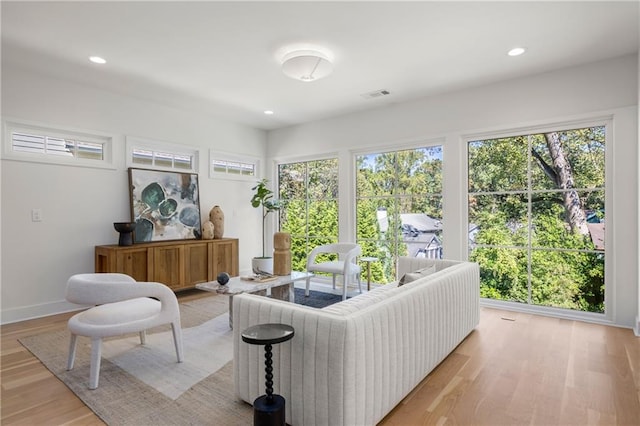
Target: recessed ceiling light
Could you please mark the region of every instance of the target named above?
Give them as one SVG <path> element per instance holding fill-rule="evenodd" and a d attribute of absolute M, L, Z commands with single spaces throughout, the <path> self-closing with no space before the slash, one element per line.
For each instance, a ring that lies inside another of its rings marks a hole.
<path fill-rule="evenodd" d="M 524 52 L 525 54 L 525 48 L 519 47 L 518 47 L 511 49 L 508 53 L 509 56 L 518 56 L 523 54 Z"/>
<path fill-rule="evenodd" d="M 105 64 L 106 62 L 106 60 L 101 57 L 97 56 L 90 56 L 89 59 L 92 62 L 98 64 Z"/>
<path fill-rule="evenodd" d="M 274 113 L 274 111 L 270 110 L 265 110 L 264 113 L 266 115 L 273 115 Z"/>

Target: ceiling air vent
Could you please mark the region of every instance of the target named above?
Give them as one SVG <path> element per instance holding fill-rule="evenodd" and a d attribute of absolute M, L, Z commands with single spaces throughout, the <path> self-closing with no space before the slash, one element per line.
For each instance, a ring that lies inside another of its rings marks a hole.
<path fill-rule="evenodd" d="M 387 90 L 381 89 L 383 90 L 379 90 L 363 94 L 361 96 L 366 99 L 371 99 L 380 97 L 385 96 L 390 94 L 391 93 Z"/>

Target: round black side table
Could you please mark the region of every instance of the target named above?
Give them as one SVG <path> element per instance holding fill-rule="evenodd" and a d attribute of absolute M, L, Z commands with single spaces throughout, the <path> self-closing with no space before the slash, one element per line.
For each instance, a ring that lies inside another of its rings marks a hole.
<path fill-rule="evenodd" d="M 293 327 L 283 324 L 260 324 L 247 328 L 241 335 L 243 341 L 250 344 L 265 346 L 265 363 L 266 395 L 259 396 L 254 402 L 254 426 L 270 426 L 274 425 L 285 426 L 285 400 L 282 396 L 273 394 L 273 390 L 272 345 L 284 342 L 290 340 L 294 335 L 294 331 Z"/>

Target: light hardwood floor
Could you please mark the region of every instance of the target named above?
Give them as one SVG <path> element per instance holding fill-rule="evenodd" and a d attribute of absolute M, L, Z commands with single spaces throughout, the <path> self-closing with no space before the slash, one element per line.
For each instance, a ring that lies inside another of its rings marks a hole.
<path fill-rule="evenodd" d="M 640 341 L 631 330 L 539 316 L 482 308 L 480 324 L 450 356 L 441 364 L 380 423 L 385 426 L 428 425 L 633 425 L 640 426 Z M 5 425 L 90 425 L 102 423 L 81 401 L 17 341 L 21 337 L 64 328 L 71 313 L 2 326 L 0 379 L 1 383 L 1 408 L 0 424 Z M 213 297 L 190 292 L 180 296 L 181 301 L 199 297 Z"/>

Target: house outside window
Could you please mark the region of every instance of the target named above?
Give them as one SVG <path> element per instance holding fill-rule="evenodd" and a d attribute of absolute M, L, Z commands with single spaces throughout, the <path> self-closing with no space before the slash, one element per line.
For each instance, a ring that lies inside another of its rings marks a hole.
<path fill-rule="evenodd" d="M 371 264 L 371 280 L 377 283 L 387 283 L 396 279 L 396 261 L 398 256 L 442 258 L 443 229 L 442 198 L 442 145 L 431 146 L 394 151 L 360 154 L 356 156 L 356 237 L 363 250 L 363 255 L 376 257 L 380 260 Z"/>
<path fill-rule="evenodd" d="M 605 312 L 605 217 L 605 192 L 605 151 L 606 125 L 555 130 L 503 137 L 469 140 L 468 145 L 468 196 L 469 260 L 480 263 L 481 271 L 481 297 L 540 306 L 598 313 Z"/>
<path fill-rule="evenodd" d="M 338 242 L 339 238 L 338 233 L 338 158 L 336 158 L 278 164 L 278 197 L 283 206 L 279 212 L 279 228 L 281 232 L 286 232 L 291 235 L 292 269 L 302 271 L 306 270 L 307 257 L 313 248 L 320 245 Z"/>

